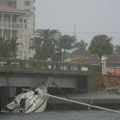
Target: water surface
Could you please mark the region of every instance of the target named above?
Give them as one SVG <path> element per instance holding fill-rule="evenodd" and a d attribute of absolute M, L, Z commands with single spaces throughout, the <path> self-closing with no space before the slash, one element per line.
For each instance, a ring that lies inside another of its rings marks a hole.
<path fill-rule="evenodd" d="M 104 111 L 56 111 L 58 112 L 54 111 L 49 111 L 51 112 L 34 113 L 24 114 L 0 114 L 0 120 L 118 120 L 120 119 L 120 115 L 119 113 L 115 113 Z"/>

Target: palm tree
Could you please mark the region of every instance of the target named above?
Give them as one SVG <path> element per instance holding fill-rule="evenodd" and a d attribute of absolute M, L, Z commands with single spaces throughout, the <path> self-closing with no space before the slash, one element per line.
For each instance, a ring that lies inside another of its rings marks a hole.
<path fill-rule="evenodd" d="M 88 53 L 88 50 L 87 52 L 86 48 L 88 44 L 82 40 L 80 42 L 76 42 L 75 45 L 75 49 L 72 53 L 72 54 L 77 55 L 84 55 Z"/>
<path fill-rule="evenodd" d="M 114 54 L 119 55 L 120 55 L 120 45 L 116 45 L 114 48 Z"/>
<path fill-rule="evenodd" d="M 62 59 L 63 63 L 65 59 L 66 50 L 70 50 L 74 47 L 75 37 L 74 36 L 64 35 L 60 37 L 59 42 L 59 46 L 62 51 L 62 57 L 63 55 Z"/>
<path fill-rule="evenodd" d="M 34 36 L 31 40 L 32 41 L 31 46 L 32 49 L 35 49 L 36 53 L 35 58 L 38 59 L 46 60 L 54 54 L 55 50 L 55 49 L 58 45 L 57 42 L 59 38 L 61 35 L 61 33 L 57 30 L 52 30 L 48 29 L 42 30 L 43 29 L 38 29 L 37 31 L 36 29 Z"/>
<path fill-rule="evenodd" d="M 112 38 L 105 35 L 98 35 L 94 37 L 91 42 L 89 47 L 89 51 L 94 54 L 97 54 L 99 58 L 100 63 L 101 65 L 101 59 L 103 55 L 104 55 L 112 54 L 113 52 L 113 44 L 111 42 Z"/>

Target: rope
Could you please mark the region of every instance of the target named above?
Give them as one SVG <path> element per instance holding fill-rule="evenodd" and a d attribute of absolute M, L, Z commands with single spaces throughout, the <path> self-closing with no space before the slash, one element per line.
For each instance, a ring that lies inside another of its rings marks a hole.
<path fill-rule="evenodd" d="M 43 95 L 54 98 L 66 101 L 78 104 L 91 107 L 103 110 L 111 112 L 118 113 L 120 114 L 120 111 L 118 111 L 106 108 L 102 107 L 89 104 L 85 103 L 72 100 L 60 97 L 48 94 L 42 93 L 42 95 Z"/>
<path fill-rule="evenodd" d="M 52 82 L 61 93 L 62 94 L 68 99 L 70 98 L 64 93 L 64 91 L 60 88 L 59 87 L 53 80 L 54 79 L 50 79 L 52 80 Z"/>
<path fill-rule="evenodd" d="M 55 81 L 50 77 L 49 81 L 50 79 L 53 85 L 55 85 L 55 86 L 59 91 L 65 98 L 70 99 L 61 88 L 57 85 Z M 67 104 L 72 106 L 70 107 L 73 107 L 73 104 L 69 104 L 69 103 Z"/>

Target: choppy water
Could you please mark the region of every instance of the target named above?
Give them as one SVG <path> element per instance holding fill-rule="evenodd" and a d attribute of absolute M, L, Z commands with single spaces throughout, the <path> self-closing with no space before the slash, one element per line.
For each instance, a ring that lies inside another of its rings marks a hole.
<path fill-rule="evenodd" d="M 37 113 L 23 114 L 0 114 L 0 120 L 119 120 L 120 118 L 120 114 L 116 113 L 113 113 L 105 111 L 60 111 L 54 112 L 56 111 L 52 111 L 48 112 Z"/>

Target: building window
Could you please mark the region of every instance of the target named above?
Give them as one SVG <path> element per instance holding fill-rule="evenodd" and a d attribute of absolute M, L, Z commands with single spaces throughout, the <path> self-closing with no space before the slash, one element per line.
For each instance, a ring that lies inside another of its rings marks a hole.
<path fill-rule="evenodd" d="M 16 1 L 8 1 L 8 6 L 12 7 L 16 7 Z"/>
<path fill-rule="evenodd" d="M 30 1 L 25 1 L 24 4 L 26 6 L 30 6 Z"/>

